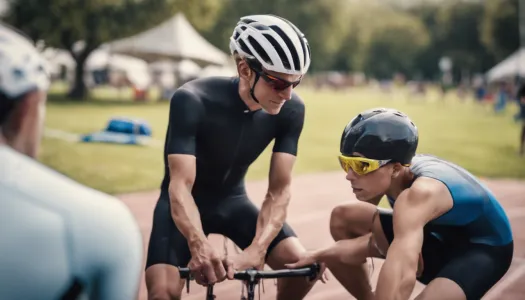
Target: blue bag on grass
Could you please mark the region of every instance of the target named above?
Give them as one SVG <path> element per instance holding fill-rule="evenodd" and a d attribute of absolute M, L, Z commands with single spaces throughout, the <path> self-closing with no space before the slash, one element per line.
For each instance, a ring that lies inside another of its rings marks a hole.
<path fill-rule="evenodd" d="M 105 129 L 101 131 L 87 134 L 81 135 L 80 140 L 83 142 L 89 142 L 110 143 L 134 145 L 143 145 L 149 143 L 152 132 L 151 126 L 145 120 L 134 120 L 129 118 L 119 117 L 110 119 Z"/>
<path fill-rule="evenodd" d="M 118 118 L 112 118 L 108 123 L 107 127 L 105 131 L 110 132 L 141 135 L 151 136 L 152 132 L 150 125 L 146 121 L 142 120 L 135 120 L 127 118 L 120 117 Z"/>

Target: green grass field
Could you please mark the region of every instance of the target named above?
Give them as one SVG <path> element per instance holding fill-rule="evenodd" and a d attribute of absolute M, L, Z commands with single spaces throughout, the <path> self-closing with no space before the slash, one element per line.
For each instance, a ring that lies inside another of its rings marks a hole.
<path fill-rule="evenodd" d="M 431 153 L 459 164 L 479 176 L 492 177 L 525 178 L 525 158 L 517 157 L 517 145 L 520 127 L 512 118 L 517 109 L 514 104 L 510 105 L 505 113 L 496 115 L 489 104 L 481 105 L 469 100 L 461 101 L 451 93 L 442 101 L 437 94 L 429 94 L 424 100 L 416 97 L 410 98 L 406 90 L 397 90 L 391 94 L 386 94 L 370 89 L 360 89 L 337 92 L 321 91 L 317 92 L 306 88 L 298 89 L 306 104 L 306 120 L 299 147 L 299 153 L 294 174 L 313 172 L 339 170 L 337 159 L 340 136 L 343 128 L 352 117 L 364 109 L 381 106 L 396 108 L 408 114 L 418 126 L 420 134 L 419 153 Z M 113 194 L 158 188 L 163 175 L 162 149 L 158 147 L 74 143 L 46 137 L 39 158 L 45 164 L 88 186 Z M 123 101 L 114 102 L 97 100 L 81 103 L 62 100 L 50 100 L 47 106 L 46 127 L 76 133 L 89 133 L 104 128 L 109 118 L 116 116 L 126 116 L 146 119 L 152 125 L 154 138 L 163 141 L 166 128 L 169 107 L 167 102 L 135 104 Z M 247 179 L 262 179 L 268 174 L 271 144 L 263 154 L 251 167 Z"/>

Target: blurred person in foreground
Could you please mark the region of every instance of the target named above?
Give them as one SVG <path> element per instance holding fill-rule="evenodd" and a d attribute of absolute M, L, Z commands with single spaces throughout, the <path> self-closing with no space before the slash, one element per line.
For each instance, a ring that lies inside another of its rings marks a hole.
<path fill-rule="evenodd" d="M 336 244 L 312 252 L 296 263 L 287 267 L 296 267 L 315 262 L 323 262 L 350 293 L 358 299 L 410 299 L 416 280 L 427 286 L 415 299 L 429 299 L 470 300 L 479 299 L 502 278 L 509 268 L 513 257 L 513 237 L 508 218 L 499 202 L 489 189 L 474 176 L 459 166 L 436 156 L 416 154 L 419 138 L 417 127 L 405 114 L 393 109 L 376 108 L 364 111 L 351 120 L 344 129 L 341 139 L 339 161 L 358 200 L 333 208 L 329 227 Z M 376 291 L 372 291 L 367 273 L 366 262 L 367 257 L 386 258 L 380 271 Z M 385 194 L 392 209 L 379 208 L 378 204 Z"/>
<path fill-rule="evenodd" d="M 521 133 L 520 134 L 519 153 L 520 157 L 525 155 L 525 102 L 525 83 L 519 87 L 517 95 L 517 99 L 519 107 L 519 111 L 517 115 L 516 114 L 516 119 L 522 123 Z"/>
<path fill-rule="evenodd" d="M 138 227 L 132 215 L 125 205 L 117 199 L 81 185 L 36 161 L 41 139 L 49 81 L 46 62 L 29 41 L 9 27 L 0 23 L 0 219 L 2 223 L 0 227 L 0 299 L 76 299 L 84 296 L 90 299 L 128 300 L 137 298 L 142 262 L 142 238 Z"/>
<path fill-rule="evenodd" d="M 211 285 L 233 277 L 233 270 L 262 269 L 266 263 L 273 269 L 283 269 L 285 264 L 296 261 L 306 252 L 292 229 L 286 222 L 287 209 L 291 198 L 292 171 L 296 158 L 299 138 L 303 128 L 305 109 L 303 101 L 292 89 L 299 84 L 309 68 L 311 56 L 307 40 L 301 31 L 289 21 L 275 15 L 253 15 L 240 18 L 230 39 L 230 49 L 237 65 L 238 77 L 213 77 L 189 81 L 175 92 L 170 103 L 169 121 L 164 148 L 165 171 L 160 194 L 154 213 L 146 267 L 146 281 L 149 299 L 180 299 L 184 284 L 177 267 L 187 267 L 200 285 Z M 245 187 L 245 175 L 249 167 L 273 140 L 274 144 L 270 164 L 269 185 L 260 211 L 248 197 Z M 307 282 L 304 278 L 284 278 L 278 280 L 277 299 L 303 299 L 316 281 Z M 221 234 L 230 239 L 243 251 L 230 259 L 225 259 L 210 243 L 207 237 L 211 233 Z"/>

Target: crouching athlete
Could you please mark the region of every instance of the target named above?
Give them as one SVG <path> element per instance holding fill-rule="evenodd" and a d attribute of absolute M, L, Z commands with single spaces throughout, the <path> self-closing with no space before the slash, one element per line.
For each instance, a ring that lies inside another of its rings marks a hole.
<path fill-rule="evenodd" d="M 352 295 L 359 299 L 410 299 L 416 280 L 427 286 L 415 299 L 479 299 L 502 278 L 509 268 L 513 257 L 513 238 L 509 221 L 502 207 L 490 190 L 474 176 L 460 166 L 431 155 L 415 155 L 419 139 L 417 127 L 404 113 L 391 109 L 378 108 L 365 111 L 353 118 L 344 129 L 341 140 L 339 161 L 358 201 L 336 207 L 331 213 L 330 230 L 336 243 L 326 248 L 314 251 L 290 267 L 296 267 L 315 262 L 324 262 L 333 274 Z M 380 272 L 375 293 L 371 288 L 367 274 L 366 257 L 386 258 Z M 385 194 L 393 210 L 380 209 L 376 207 Z"/>

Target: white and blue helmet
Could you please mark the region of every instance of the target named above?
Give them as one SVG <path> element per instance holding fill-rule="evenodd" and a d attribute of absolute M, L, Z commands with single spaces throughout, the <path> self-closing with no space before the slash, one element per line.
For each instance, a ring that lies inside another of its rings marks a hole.
<path fill-rule="evenodd" d="M 241 18 L 237 24 L 230 39 L 230 49 L 231 53 L 237 52 L 240 56 L 252 59 L 256 59 L 265 69 L 276 72 L 294 75 L 304 75 L 307 71 L 311 62 L 311 54 L 309 44 L 303 33 L 294 25 L 286 19 L 272 15 L 249 15 Z"/>
<path fill-rule="evenodd" d="M 46 91 L 49 87 L 50 83 L 48 63 L 28 39 L 16 32 L 10 27 L 0 22 L 0 92 L 5 95 L 8 99 L 13 99 L 35 90 L 42 90 Z"/>

